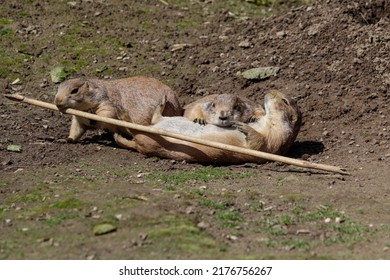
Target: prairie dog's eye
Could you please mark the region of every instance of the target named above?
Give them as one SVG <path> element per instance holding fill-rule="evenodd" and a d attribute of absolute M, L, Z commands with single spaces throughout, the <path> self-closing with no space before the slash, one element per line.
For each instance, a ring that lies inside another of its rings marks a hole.
<path fill-rule="evenodd" d="M 71 92 L 71 94 L 76 94 L 78 92 L 78 88 L 74 88 Z"/>
<path fill-rule="evenodd" d="M 287 99 L 284 98 L 282 99 L 285 104 L 288 105 L 289 105 L 289 103 Z"/>
<path fill-rule="evenodd" d="M 236 105 L 232 108 L 236 111 L 241 111 L 242 107 L 240 105 Z"/>

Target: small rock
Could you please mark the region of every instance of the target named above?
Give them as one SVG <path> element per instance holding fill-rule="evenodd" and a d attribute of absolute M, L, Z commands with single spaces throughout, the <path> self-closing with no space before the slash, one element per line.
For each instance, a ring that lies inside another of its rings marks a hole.
<path fill-rule="evenodd" d="M 144 233 L 140 233 L 139 236 L 140 240 L 144 241 L 148 238 L 148 234 Z"/>
<path fill-rule="evenodd" d="M 284 31 L 280 31 L 276 33 L 276 36 L 280 38 L 282 38 L 286 36 L 288 34 Z"/>
<path fill-rule="evenodd" d="M 171 46 L 171 51 L 174 52 L 179 50 L 183 50 L 184 49 L 192 46 L 192 44 L 182 43 L 180 44 L 175 44 Z"/>
<path fill-rule="evenodd" d="M 300 229 L 296 231 L 296 233 L 297 235 L 302 234 L 310 234 L 310 231 L 306 229 Z"/>
<path fill-rule="evenodd" d="M 6 160 L 5 160 L 0 164 L 4 166 L 8 165 L 12 165 L 13 164 L 12 160 L 8 159 Z"/>
<path fill-rule="evenodd" d="M 242 48 L 247 48 L 251 47 L 251 45 L 249 41 L 249 40 L 246 39 L 246 40 L 240 42 L 238 46 Z"/>
<path fill-rule="evenodd" d="M 330 223 L 331 221 L 331 219 L 329 218 L 327 218 L 323 221 L 326 223 Z"/>
<path fill-rule="evenodd" d="M 19 154 L 22 150 L 22 147 L 19 145 L 8 145 L 7 147 L 7 151 L 14 152 L 18 152 Z"/>
<path fill-rule="evenodd" d="M 245 71 L 241 73 L 242 77 L 249 80 L 263 80 L 268 78 L 272 76 L 276 76 L 280 69 L 279 67 L 261 67 L 257 68 L 253 68 Z"/>
<path fill-rule="evenodd" d="M 15 85 L 20 84 L 21 80 L 18 78 L 16 79 L 12 82 L 11 81 L 11 85 Z"/>
<path fill-rule="evenodd" d="M 207 186 L 203 185 L 204 186 L 200 186 L 199 189 L 202 190 L 206 190 L 207 188 Z"/>
<path fill-rule="evenodd" d="M 180 194 L 176 194 L 175 193 L 174 198 L 177 199 L 181 198 L 181 195 Z"/>
<path fill-rule="evenodd" d="M 203 222 L 199 222 L 197 225 L 197 227 L 201 229 L 205 229 L 209 228 L 209 224 L 206 223 L 202 221 Z"/>
<path fill-rule="evenodd" d="M 103 224 L 97 225 L 93 228 L 93 234 L 97 236 L 98 235 L 102 235 L 107 234 L 113 232 L 117 230 L 117 227 L 111 224 L 105 223 L 107 224 Z"/>
<path fill-rule="evenodd" d="M 186 213 L 187 215 L 192 214 L 196 213 L 195 212 L 193 208 L 194 207 L 187 207 L 186 209 Z"/>
<path fill-rule="evenodd" d="M 39 86 L 40 88 L 44 88 L 48 86 L 49 85 L 47 79 L 43 79 L 40 85 Z"/>
<path fill-rule="evenodd" d="M 326 137 L 330 135 L 330 133 L 329 132 L 325 130 L 322 134 L 322 135 Z"/>
<path fill-rule="evenodd" d="M 335 223 L 339 224 L 345 221 L 341 218 L 340 217 L 336 217 L 335 219 Z"/>
<path fill-rule="evenodd" d="M 238 237 L 234 235 L 226 235 L 226 237 L 228 240 L 235 241 L 239 238 Z"/>

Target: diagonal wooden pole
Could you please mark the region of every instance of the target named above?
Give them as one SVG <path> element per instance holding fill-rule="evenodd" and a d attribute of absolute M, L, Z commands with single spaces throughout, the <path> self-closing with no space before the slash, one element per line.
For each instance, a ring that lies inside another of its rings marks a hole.
<path fill-rule="evenodd" d="M 170 132 L 165 130 L 153 128 L 149 126 L 145 126 L 115 119 L 100 116 L 82 111 L 71 109 L 66 109 L 64 113 L 81 117 L 93 120 L 140 131 L 174 138 L 207 146 L 248 155 L 262 158 L 267 160 L 280 162 L 305 168 L 315 169 L 337 173 L 345 175 L 350 175 L 344 169 L 336 166 L 314 163 L 302 160 L 289 158 L 282 156 L 250 149 L 240 147 L 221 143 L 188 136 Z M 25 97 L 17 94 L 5 94 L 6 97 L 12 100 L 21 102 L 57 111 L 59 109 L 53 104 Z"/>

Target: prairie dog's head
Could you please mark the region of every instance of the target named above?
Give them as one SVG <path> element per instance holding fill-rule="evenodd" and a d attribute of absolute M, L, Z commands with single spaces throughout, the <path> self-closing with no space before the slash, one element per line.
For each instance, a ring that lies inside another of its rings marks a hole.
<path fill-rule="evenodd" d="M 213 124 L 218 126 L 225 127 L 233 125 L 237 121 L 246 121 L 253 113 L 252 108 L 240 98 L 234 95 L 230 94 L 219 94 L 214 99 L 202 104 L 203 109 L 206 123 Z"/>
<path fill-rule="evenodd" d="M 276 90 L 270 90 L 265 96 L 264 104 L 266 113 L 266 115 L 277 123 L 282 122 L 282 124 L 290 126 L 294 131 L 299 130 L 301 125 L 302 117 L 301 113 L 295 101 L 290 97 Z"/>
<path fill-rule="evenodd" d="M 96 108 L 102 101 L 105 95 L 104 89 L 100 87 L 93 82 L 84 78 L 78 78 L 74 79 L 70 79 L 65 81 L 59 85 L 57 93 L 54 102 L 60 111 L 63 111 L 69 108 L 85 111 L 87 110 Z"/>

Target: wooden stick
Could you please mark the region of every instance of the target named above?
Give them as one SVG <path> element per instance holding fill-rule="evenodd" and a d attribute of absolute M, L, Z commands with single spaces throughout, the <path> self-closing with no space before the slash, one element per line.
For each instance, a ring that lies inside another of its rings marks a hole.
<path fill-rule="evenodd" d="M 165 130 L 154 128 L 150 126 L 145 126 L 115 119 L 100 116 L 82 111 L 71 109 L 66 109 L 64 113 L 111 124 L 140 131 L 174 138 L 207 146 L 238 153 L 259 157 L 267 160 L 280 162 L 305 168 L 309 168 L 332 172 L 333 172 L 345 175 L 349 175 L 344 169 L 336 166 L 314 163 L 302 160 L 289 158 L 287 157 L 259 151 L 221 143 L 188 136 L 170 132 Z M 58 108 L 53 104 L 29 98 L 16 94 L 7 94 L 4 96 L 14 101 L 18 101 L 45 108 L 58 111 Z"/>
<path fill-rule="evenodd" d="M 159 0 L 161 3 L 167 6 L 169 5 L 168 2 L 167 2 L 163 0 Z"/>

